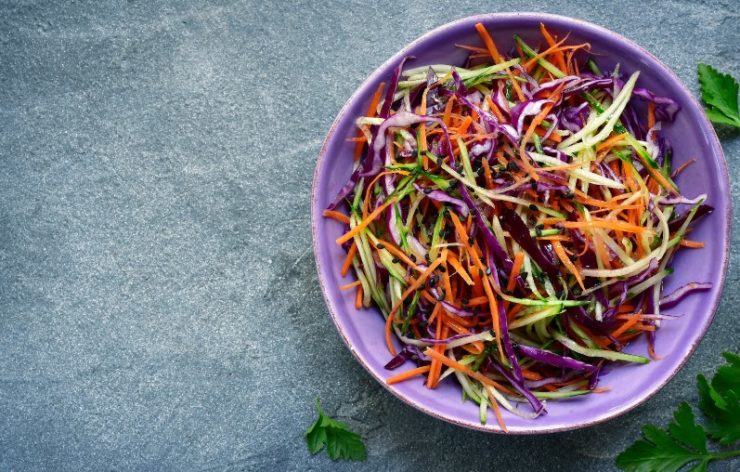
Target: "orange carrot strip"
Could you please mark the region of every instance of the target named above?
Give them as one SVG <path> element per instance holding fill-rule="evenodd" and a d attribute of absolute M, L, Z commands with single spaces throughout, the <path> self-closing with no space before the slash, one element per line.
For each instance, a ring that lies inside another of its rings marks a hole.
<path fill-rule="evenodd" d="M 616 338 L 617 337 L 624 333 L 629 329 L 636 325 L 640 319 L 640 315 L 633 315 L 632 317 L 611 333 L 611 336 Z"/>
<path fill-rule="evenodd" d="M 448 125 L 449 127 L 450 122 L 452 106 L 454 105 L 455 101 L 456 100 L 454 95 L 450 96 L 449 100 L 445 106 L 445 108 L 443 116 L 443 121 L 447 127 Z"/>
<path fill-rule="evenodd" d="M 529 158 L 526 154 L 526 144 L 531 138 L 536 128 L 550 112 L 559 97 L 564 85 L 562 83 L 550 96 L 554 101 L 545 105 L 542 109 L 532 120 L 521 142 L 519 149 L 520 160 L 524 166 L 525 169 L 535 182 L 541 177 L 534 171 L 534 167 L 529 163 Z"/>
<path fill-rule="evenodd" d="M 387 379 L 386 384 L 391 385 L 405 381 L 421 375 L 429 371 L 431 367 L 428 365 L 418 367 L 402 373 L 397 374 Z"/>
<path fill-rule="evenodd" d="M 672 174 L 672 178 L 674 178 L 687 168 L 690 165 L 696 162 L 696 159 L 692 159 L 686 162 L 685 162 L 678 167 Z"/>
<path fill-rule="evenodd" d="M 342 277 L 346 276 L 352 264 L 352 261 L 358 249 L 356 243 L 353 242 L 342 265 L 340 273 Z"/>
<path fill-rule="evenodd" d="M 444 365 L 458 371 L 471 377 L 486 385 L 492 386 L 510 395 L 515 394 L 512 390 L 481 374 L 473 371 L 466 366 L 455 361 L 444 355 L 437 352 L 430 348 L 427 348 L 423 353 L 434 359 L 437 359 Z"/>
<path fill-rule="evenodd" d="M 483 164 L 484 173 L 484 177 L 486 184 L 487 188 L 492 189 L 494 188 L 494 186 L 490 165 L 487 159 L 480 159 Z"/>
<path fill-rule="evenodd" d="M 516 279 L 520 274 L 524 259 L 524 252 L 518 252 L 515 256 L 512 268 L 507 285 L 506 290 L 510 292 L 515 288 L 516 284 Z"/>
<path fill-rule="evenodd" d="M 679 244 L 683 247 L 692 248 L 703 248 L 706 244 L 703 242 L 690 240 L 682 239 Z"/>
<path fill-rule="evenodd" d="M 467 306 L 475 306 L 484 305 L 488 303 L 488 299 L 484 296 L 480 296 L 480 297 L 471 298 Z"/>
<path fill-rule="evenodd" d="M 395 203 L 396 199 L 395 196 L 387 199 L 384 203 L 362 220 L 359 224 L 343 235 L 336 239 L 336 243 L 341 245 L 348 241 L 361 232 L 391 204 Z"/>
<path fill-rule="evenodd" d="M 615 221 L 599 219 L 593 219 L 590 221 L 558 221 L 566 228 L 596 228 L 609 229 L 633 233 L 641 234 L 645 232 L 651 233 L 652 231 L 640 226 L 620 221 Z"/>
<path fill-rule="evenodd" d="M 391 170 L 379 173 L 370 183 L 367 187 L 365 191 L 365 195 L 363 203 L 363 219 L 368 216 L 370 197 L 372 193 L 372 189 L 380 178 L 386 175 L 393 174 L 408 175 L 408 171 L 398 170 Z"/>
<path fill-rule="evenodd" d="M 340 286 L 339 289 L 343 291 L 346 290 L 353 288 L 359 285 L 361 285 L 361 282 L 359 280 Z"/>
<path fill-rule="evenodd" d="M 432 318 L 436 316 L 436 324 L 435 339 L 442 339 L 442 320 L 443 322 L 442 305 L 437 303 L 428 322 L 432 322 Z M 426 384 L 427 388 L 435 388 L 435 379 L 441 371 L 442 364 L 437 359 L 432 359 L 431 366 Z M 436 345 L 432 348 L 437 352 L 443 353 L 445 345 Z M 441 346 L 442 350 L 439 350 Z"/>
<path fill-rule="evenodd" d="M 574 265 L 566 253 L 562 245 L 559 241 L 552 241 L 552 246 L 556 254 L 561 261 L 564 265 L 575 277 L 581 289 L 585 291 L 585 288 L 580 272 Z"/>
<path fill-rule="evenodd" d="M 654 127 L 656 122 L 655 113 L 655 104 L 652 102 L 648 102 L 647 113 L 647 121 L 648 129 L 652 128 Z"/>
<path fill-rule="evenodd" d="M 405 299 L 412 293 L 416 291 L 419 287 L 423 285 L 429 275 L 441 264 L 446 260 L 448 252 L 446 248 L 442 250 L 440 255 L 406 290 L 393 307 L 386 320 L 385 331 L 385 336 L 386 344 L 390 353 L 394 356 L 396 355 L 396 351 L 391 339 L 392 325 L 395 314 L 402 305 Z"/>
<path fill-rule="evenodd" d="M 529 60 L 525 63 L 521 65 L 528 70 L 531 68 L 539 61 L 537 60 L 544 58 L 549 55 L 555 52 L 562 52 L 563 49 L 560 49 L 559 46 L 564 43 L 567 39 L 567 37 L 557 43 L 549 45 L 549 48 L 543 51 L 528 59 Z"/>
<path fill-rule="evenodd" d="M 611 137 L 596 146 L 596 151 L 599 152 L 605 149 L 609 149 L 613 147 L 627 137 L 629 133 L 623 133 Z"/>
<path fill-rule="evenodd" d="M 489 53 L 497 64 L 504 61 L 491 37 L 485 27 L 482 23 L 477 23 L 475 27 L 482 39 Z M 511 71 L 507 68 L 507 73 L 511 81 L 512 87 L 520 101 L 525 101 L 526 98 L 516 80 L 515 81 Z"/>
<path fill-rule="evenodd" d="M 478 53 L 482 53 L 486 54 L 486 58 L 488 56 L 487 51 L 486 49 L 474 46 L 462 44 L 455 43 L 455 46 L 462 49 L 468 50 L 472 52 Z"/>
<path fill-rule="evenodd" d="M 385 82 L 381 82 L 375 92 L 367 109 L 366 116 L 370 117 L 374 117 L 381 97 L 385 86 Z M 364 141 L 358 141 L 355 146 L 354 155 L 354 161 L 359 160 L 361 154 L 364 147 Z M 361 130 L 358 134 L 358 137 L 363 137 Z"/>
<path fill-rule="evenodd" d="M 488 398 L 492 408 L 495 416 L 499 425 L 504 432 L 508 432 L 508 430 L 502 416 L 500 408 L 497 401 L 493 395 L 492 395 L 488 389 L 485 389 Z"/>
<path fill-rule="evenodd" d="M 355 308 L 359 310 L 362 306 L 363 296 L 363 290 L 361 284 L 357 289 L 356 293 L 355 302 Z"/>
<path fill-rule="evenodd" d="M 556 51 L 554 54 L 554 61 L 556 66 L 563 72 L 567 75 L 568 74 L 567 67 L 565 63 L 565 59 L 562 51 Z M 549 46 L 555 46 L 555 40 L 545 27 L 543 23 L 540 23 L 540 30 L 543 36 L 547 42 Z"/>
<path fill-rule="evenodd" d="M 386 250 L 387 250 L 394 256 L 416 271 L 420 270 L 416 264 L 402 251 L 389 242 L 378 238 L 378 244 L 382 244 Z M 370 243 L 375 247 L 378 246 L 370 239 Z"/>
<path fill-rule="evenodd" d="M 501 357 L 502 362 L 504 362 L 504 353 L 501 342 L 501 330 L 499 317 L 498 306 L 494 296 L 494 294 L 487 276 L 483 276 L 482 279 L 484 290 L 489 301 L 489 307 L 492 317 L 492 322 L 496 340 L 497 347 Z M 475 258 L 478 264 L 480 269 L 483 270 L 479 259 Z"/>
<path fill-rule="evenodd" d="M 423 152 L 427 151 L 426 123 L 422 123 L 419 128 L 420 134 L 420 139 L 421 151 Z M 427 94 L 429 89 L 425 88 L 422 95 L 419 114 L 425 117 L 427 109 Z M 424 169 L 428 168 L 428 157 L 424 155 L 423 159 Z"/>
<path fill-rule="evenodd" d="M 345 224 L 349 224 L 350 220 L 348 216 L 340 212 L 332 210 L 326 210 L 323 212 L 323 216 L 326 217 L 331 218 L 335 220 Z"/>
<path fill-rule="evenodd" d="M 526 369 L 522 368 L 522 375 L 525 379 L 534 381 L 541 380 L 543 377 L 539 374 L 533 371 Z"/>
<path fill-rule="evenodd" d="M 453 267 L 464 281 L 469 285 L 473 285 L 473 282 L 470 276 L 457 259 L 453 257 L 449 257 L 448 261 Z"/>
<path fill-rule="evenodd" d="M 460 125 L 456 131 L 460 134 L 464 134 L 466 133 L 468 128 L 471 124 L 473 122 L 473 118 L 471 116 L 467 116 Z"/>
<path fill-rule="evenodd" d="M 504 117 L 498 106 L 493 101 L 489 94 L 486 98 L 489 105 L 490 110 L 496 117 L 500 122 L 505 122 L 507 121 Z"/>

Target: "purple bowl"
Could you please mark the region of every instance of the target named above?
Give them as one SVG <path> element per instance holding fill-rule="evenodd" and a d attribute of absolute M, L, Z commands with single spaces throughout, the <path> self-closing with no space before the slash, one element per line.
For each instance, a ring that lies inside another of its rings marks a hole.
<path fill-rule="evenodd" d="M 430 415 L 461 426 L 489 432 L 502 432 L 494 420 L 480 425 L 477 406 L 470 402 L 461 402 L 461 389 L 454 381 L 445 381 L 435 391 L 425 388 L 420 379 L 389 386 L 384 382 L 393 372 L 383 369 L 390 358 L 384 343 L 384 320 L 375 309 L 355 310 L 353 291 L 341 292 L 338 287 L 353 280 L 353 275 L 342 278 L 339 272 L 345 253 L 334 241 L 343 231 L 342 225 L 320 215 L 350 176 L 354 144 L 346 140 L 356 135 L 355 118 L 362 115 L 378 83 L 389 78 L 393 69 L 404 56 L 415 56 L 406 67 L 437 63 L 462 64 L 466 53 L 454 47 L 454 43 L 479 44 L 480 40 L 474 28 L 475 23 L 482 21 L 492 33 L 500 50 L 507 51 L 513 46 L 513 34 L 519 34 L 525 41 L 539 39 L 538 27 L 541 22 L 560 37 L 570 31 L 570 43 L 590 42 L 601 66 L 610 67 L 619 62 L 623 72 L 642 71 L 638 84 L 677 101 L 683 107 L 675 122 L 664 127 L 665 134 L 673 144 L 675 166 L 693 158 L 699 160 L 676 179 L 683 193 L 689 197 L 705 192 L 716 211 L 696 226 L 691 238 L 707 243 L 703 250 L 683 250 L 674 261 L 675 272 L 665 283 L 665 294 L 690 281 L 712 282 L 712 290 L 688 297 L 669 312 L 686 316 L 664 323 L 657 333 L 656 352 L 664 358 L 646 365 L 619 365 L 601 377 L 599 386 L 611 388 L 609 392 L 547 403 L 548 414 L 534 420 L 525 420 L 503 411 L 510 434 L 529 434 L 571 430 L 602 422 L 620 415 L 644 402 L 670 380 L 686 362 L 708 328 L 718 304 L 728 263 L 731 207 L 728 172 L 720 144 L 701 107 L 677 76 L 655 57 L 634 43 L 613 32 L 581 20 L 540 13 L 502 13 L 465 18 L 435 29 L 405 47 L 371 74 L 347 102 L 332 125 L 321 150 L 314 176 L 311 213 L 315 255 L 322 291 L 334 323 L 351 352 L 373 377 L 401 400 Z M 629 345 L 626 352 L 645 355 L 647 343 L 642 339 Z"/>

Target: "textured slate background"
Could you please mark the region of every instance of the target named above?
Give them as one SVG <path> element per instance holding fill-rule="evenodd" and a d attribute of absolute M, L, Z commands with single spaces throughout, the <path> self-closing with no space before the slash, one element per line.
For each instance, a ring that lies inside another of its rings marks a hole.
<path fill-rule="evenodd" d="M 607 424 L 581 431 L 541 437 L 502 437 L 467 431 L 424 416 L 390 396 L 361 369 L 338 338 L 317 287 L 309 226 L 309 196 L 312 172 L 320 144 L 337 111 L 366 75 L 405 44 L 431 28 L 468 14 L 520 10 L 575 14 L 632 38 L 664 60 L 696 93 L 695 64 L 706 60 L 740 77 L 740 40 L 737 1 L 483 1 L 361 1 L 343 2 L 135 2 L 0 2 L 0 470 L 323 470 L 330 467 L 345 470 L 613 470 L 613 457 L 636 437 L 644 421 L 666 422 L 680 400 L 695 400 L 694 376 L 719 364 L 721 349 L 738 349 L 738 251 L 734 252 L 722 305 L 704 343 L 674 381 L 641 408 Z M 364 464 L 332 464 L 324 455 L 309 457 L 301 435 L 313 418 L 314 398 L 365 436 L 370 456 Z M 740 171 L 740 136 L 723 131 L 723 143 L 734 182 Z"/>

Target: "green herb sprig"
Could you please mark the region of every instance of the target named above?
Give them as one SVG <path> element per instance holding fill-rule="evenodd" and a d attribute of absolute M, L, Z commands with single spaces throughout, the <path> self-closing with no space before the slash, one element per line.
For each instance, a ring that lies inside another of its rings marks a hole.
<path fill-rule="evenodd" d="M 683 402 L 674 413 L 674 418 L 665 430 L 651 424 L 646 425 L 642 431 L 643 438 L 634 443 L 616 458 L 616 465 L 623 470 L 629 472 L 676 472 L 683 470 L 690 472 L 706 471 L 708 465 L 711 461 L 740 457 L 740 449 L 723 449 L 709 450 L 707 446 L 707 438 L 714 440 L 725 446 L 730 446 L 740 440 L 740 355 L 725 352 L 724 356 L 728 364 L 719 368 L 710 383 L 703 375 L 698 375 L 699 407 L 706 419 L 706 429 L 695 421 L 694 413 L 688 403 Z"/>
<path fill-rule="evenodd" d="M 738 94 L 740 89 L 740 85 L 733 77 L 728 74 L 723 74 L 707 64 L 698 64 L 698 76 L 701 87 L 701 97 L 705 105 L 705 110 L 709 118 L 713 123 L 726 125 L 740 128 L 740 111 L 738 107 Z"/>
<path fill-rule="evenodd" d="M 315 455 L 326 447 L 328 456 L 333 460 L 352 460 L 361 461 L 366 459 L 366 449 L 361 437 L 357 434 L 348 430 L 347 425 L 328 416 L 322 409 L 318 398 L 315 405 L 319 416 L 315 421 L 308 429 L 305 434 L 306 441 L 310 454 Z"/>

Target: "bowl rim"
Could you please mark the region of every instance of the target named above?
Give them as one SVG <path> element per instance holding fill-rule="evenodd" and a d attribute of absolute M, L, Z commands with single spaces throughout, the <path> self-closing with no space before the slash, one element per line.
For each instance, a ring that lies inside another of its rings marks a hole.
<path fill-rule="evenodd" d="M 317 217 L 318 182 L 322 165 L 339 123 L 343 121 L 349 109 L 364 89 L 377 81 L 414 47 L 440 34 L 463 25 L 485 22 L 505 21 L 524 18 L 540 20 L 544 22 L 553 21 L 573 25 L 588 34 L 596 34 L 609 37 L 616 42 L 626 43 L 654 61 L 660 71 L 679 86 L 694 107 L 702 110 L 700 128 L 709 131 L 710 144 L 718 158 L 718 175 L 723 183 L 730 184 L 729 173 L 723 150 L 715 129 L 706 116 L 700 103 L 680 78 L 656 56 L 635 42 L 611 30 L 582 19 L 562 15 L 539 12 L 498 12 L 463 17 L 432 29 L 410 42 L 377 67 L 354 91 L 337 114 L 322 144 L 314 172 L 311 191 L 311 213 L 312 243 L 319 283 L 324 300 L 338 333 L 349 350 L 366 371 L 384 388 L 401 401 L 430 416 L 461 427 L 489 433 L 523 435 L 552 433 L 577 430 L 606 422 L 622 415 L 645 403 L 673 379 L 689 360 L 704 337 L 714 318 L 722 298 L 729 261 L 732 224 L 732 198 L 728 197 L 724 216 L 725 228 L 723 255 L 717 294 L 712 301 L 709 314 L 697 331 L 697 335 L 686 353 L 675 368 L 670 371 L 665 379 L 645 390 L 643 394 L 587 421 L 560 426 L 537 426 L 536 420 L 532 422 L 532 427 L 512 430 L 507 433 L 498 428 L 487 427 L 477 423 L 458 419 L 434 410 L 414 401 L 392 388 L 370 368 L 363 357 L 351 343 L 339 322 L 337 308 L 330 298 L 326 281 L 322 272 L 319 254 L 324 251 L 320 248 Z"/>

